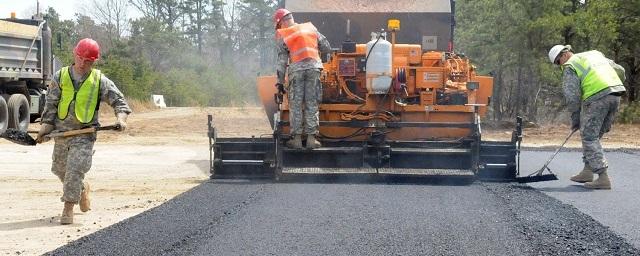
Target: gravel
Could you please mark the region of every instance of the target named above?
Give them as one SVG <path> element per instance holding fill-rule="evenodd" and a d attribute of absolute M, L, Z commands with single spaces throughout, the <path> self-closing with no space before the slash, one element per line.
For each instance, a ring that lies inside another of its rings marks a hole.
<path fill-rule="evenodd" d="M 486 189 L 504 201 L 503 205 L 511 211 L 511 218 L 516 223 L 516 227 L 536 249 L 535 255 L 640 255 L 640 250 L 636 249 L 627 241 L 589 216 L 579 211 L 574 207 L 552 198 L 526 185 L 514 184 L 485 184 Z"/>

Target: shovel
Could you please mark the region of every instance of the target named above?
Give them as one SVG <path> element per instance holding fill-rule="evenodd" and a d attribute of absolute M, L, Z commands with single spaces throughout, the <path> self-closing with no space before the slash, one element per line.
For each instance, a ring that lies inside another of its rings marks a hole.
<path fill-rule="evenodd" d="M 574 129 L 576 130 L 572 130 L 565 140 L 561 145 L 551 156 L 544 165 L 537 171 L 527 176 L 519 177 L 516 178 L 516 182 L 523 183 L 540 182 L 545 181 L 558 180 L 557 176 L 547 167 L 554 158 L 560 151 L 568 141 L 571 137 L 578 129 Z M 549 174 L 543 174 L 545 170 L 549 172 Z"/>
<path fill-rule="evenodd" d="M 36 145 L 38 143 L 27 132 L 12 128 L 5 131 L 0 137 L 21 145 L 32 146 Z M 44 136 L 47 138 L 66 137 L 97 132 L 97 131 L 108 130 L 119 130 L 121 126 L 117 124 L 115 125 L 92 127 L 86 128 L 61 132 L 53 132 Z"/>

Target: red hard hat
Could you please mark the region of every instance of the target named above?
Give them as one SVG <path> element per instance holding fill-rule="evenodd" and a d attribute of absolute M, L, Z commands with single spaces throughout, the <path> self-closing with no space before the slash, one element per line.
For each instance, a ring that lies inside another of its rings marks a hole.
<path fill-rule="evenodd" d="M 289 10 L 283 8 L 276 10 L 276 12 L 274 14 L 274 21 L 277 28 L 277 26 L 282 19 L 282 18 L 291 13 Z"/>
<path fill-rule="evenodd" d="M 80 40 L 74 49 L 74 53 L 84 58 L 89 59 L 92 61 L 94 61 L 98 59 L 100 55 L 100 48 L 98 44 L 95 40 L 89 38 L 85 38 L 81 40 Z"/>

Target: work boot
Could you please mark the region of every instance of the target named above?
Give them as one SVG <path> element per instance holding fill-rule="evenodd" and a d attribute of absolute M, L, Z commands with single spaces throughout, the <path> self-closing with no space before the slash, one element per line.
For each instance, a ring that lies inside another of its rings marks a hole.
<path fill-rule="evenodd" d="M 308 134 L 307 136 L 306 145 L 307 149 L 313 149 L 321 147 L 321 143 L 317 140 L 314 134 Z"/>
<path fill-rule="evenodd" d="M 294 135 L 293 139 L 291 139 L 288 141 L 287 141 L 286 145 L 291 148 L 298 149 L 302 149 L 302 135 L 298 134 L 299 135 Z"/>
<path fill-rule="evenodd" d="M 89 192 L 90 194 L 90 187 L 88 183 L 89 182 L 84 182 L 80 200 L 79 203 L 80 209 L 82 212 L 86 212 L 90 210 L 91 210 L 90 203 Z"/>
<path fill-rule="evenodd" d="M 580 183 L 590 182 L 593 181 L 593 172 L 591 168 L 586 164 L 585 164 L 582 171 L 576 175 L 573 176 L 569 179 L 572 181 Z"/>
<path fill-rule="evenodd" d="M 73 218 L 74 212 L 73 214 L 74 203 L 69 202 L 65 202 L 64 205 L 64 207 L 60 220 L 61 225 L 65 225 L 72 224 L 73 222 Z"/>
<path fill-rule="evenodd" d="M 587 182 L 583 185 L 587 188 L 594 189 L 611 189 L 611 185 L 610 180 L 606 171 L 606 170 L 600 174 L 598 174 L 598 178 L 595 181 L 591 182 Z"/>

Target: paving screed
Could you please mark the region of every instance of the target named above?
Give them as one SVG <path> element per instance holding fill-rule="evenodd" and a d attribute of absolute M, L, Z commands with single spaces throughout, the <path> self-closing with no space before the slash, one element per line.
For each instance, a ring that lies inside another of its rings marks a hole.
<path fill-rule="evenodd" d="M 158 207 L 73 242 L 49 253 L 53 255 L 391 255 L 639 255 L 640 251 L 610 230 L 576 209 L 525 185 L 510 183 L 476 183 L 465 186 L 419 184 L 291 183 L 253 182 L 239 180 L 206 182 Z"/>

